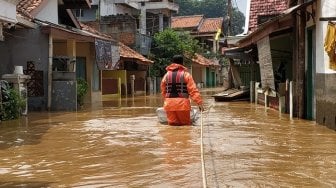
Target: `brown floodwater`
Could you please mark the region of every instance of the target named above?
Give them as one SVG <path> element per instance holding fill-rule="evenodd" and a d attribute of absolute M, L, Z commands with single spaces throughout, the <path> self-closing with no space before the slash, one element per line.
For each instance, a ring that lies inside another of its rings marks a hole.
<path fill-rule="evenodd" d="M 201 120 L 197 121 L 195 126 L 176 127 L 159 124 L 155 112 L 156 108 L 161 106 L 162 102 L 160 95 L 151 95 L 107 100 L 82 109 L 78 112 L 57 112 L 45 113 L 29 112 L 28 116 L 19 120 L 0 122 L 0 187 L 202 187 L 202 178 L 200 146 Z M 246 102 L 214 102 L 211 95 L 219 89 L 201 91 L 208 109 L 203 114 L 204 153 L 206 178 L 208 187 L 336 187 L 336 132 L 313 122 L 298 119 L 290 120 L 287 114 L 280 115 L 277 111 Z"/>

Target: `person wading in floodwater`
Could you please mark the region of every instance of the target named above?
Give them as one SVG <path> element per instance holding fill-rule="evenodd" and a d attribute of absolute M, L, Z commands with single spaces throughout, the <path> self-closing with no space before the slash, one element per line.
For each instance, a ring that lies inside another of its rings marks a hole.
<path fill-rule="evenodd" d="M 192 76 L 188 71 L 187 73 L 187 68 L 183 66 L 183 55 L 175 55 L 172 59 L 172 63 L 166 67 L 167 72 L 164 76 L 161 82 L 161 93 L 164 99 L 163 107 L 167 115 L 168 125 L 192 125 L 190 114 L 191 106 L 189 96 L 198 106 L 201 112 L 204 110 L 202 98 L 198 89 L 197 88 Z"/>

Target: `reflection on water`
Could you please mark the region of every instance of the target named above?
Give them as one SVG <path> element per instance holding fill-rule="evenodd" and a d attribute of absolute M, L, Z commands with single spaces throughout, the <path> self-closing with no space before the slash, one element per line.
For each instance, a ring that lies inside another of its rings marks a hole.
<path fill-rule="evenodd" d="M 162 105 L 162 101 L 159 95 L 153 96 L 143 96 L 118 100 L 108 100 L 94 106 L 86 107 L 81 111 L 76 113 L 67 112 L 39 113 L 32 112 L 19 120 L 2 122 L 0 126 L 0 187 L 9 187 L 13 186 L 24 187 L 202 187 L 200 152 L 200 123 L 196 126 L 174 127 L 159 124 L 155 112 L 156 108 Z M 209 109 L 204 115 L 204 142 L 206 174 L 209 187 L 336 187 L 336 154 L 334 147 L 336 140 L 336 132 L 305 120 L 289 120 L 288 115 L 281 115 L 276 111 L 266 109 L 262 106 L 241 102 L 226 103 L 214 102 L 211 96 L 212 90 L 202 91 Z"/>

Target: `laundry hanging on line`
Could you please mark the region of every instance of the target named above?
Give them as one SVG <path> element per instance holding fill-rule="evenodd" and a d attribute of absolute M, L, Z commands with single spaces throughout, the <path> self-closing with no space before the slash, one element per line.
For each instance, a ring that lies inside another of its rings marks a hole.
<path fill-rule="evenodd" d="M 324 44 L 324 48 L 327 53 L 329 57 L 329 68 L 333 70 L 336 70 L 336 26 L 334 23 L 330 22 L 329 21 L 327 28 L 327 33 L 326 35 Z"/>
<path fill-rule="evenodd" d="M 330 22 L 329 21 L 327 28 L 327 33 L 325 39 L 324 48 L 327 53 L 329 57 L 329 68 L 333 70 L 336 70 L 336 34 L 336 26 L 334 23 Z"/>

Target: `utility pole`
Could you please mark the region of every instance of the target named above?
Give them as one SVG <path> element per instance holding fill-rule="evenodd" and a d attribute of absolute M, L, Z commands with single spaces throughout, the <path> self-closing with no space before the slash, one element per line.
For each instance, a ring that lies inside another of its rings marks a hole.
<path fill-rule="evenodd" d="M 227 15 L 228 26 L 227 31 L 227 36 L 230 36 L 231 34 L 231 22 L 232 8 L 232 4 L 231 0 L 228 0 Z"/>
<path fill-rule="evenodd" d="M 306 34 L 305 36 L 306 22 L 306 14 L 305 10 L 296 10 L 300 13 L 293 14 L 293 17 L 295 37 L 294 42 L 295 40 L 294 47 L 294 57 L 293 55 L 294 60 L 293 69 L 295 75 L 294 78 L 293 76 L 295 85 L 294 88 L 295 92 L 294 101 L 294 115 L 299 118 L 304 118 L 305 114 L 305 95 L 306 97 L 305 88 L 305 44 L 306 46 L 305 42 Z M 299 5 L 303 3 L 303 0 L 297 0 L 297 4 Z"/>

